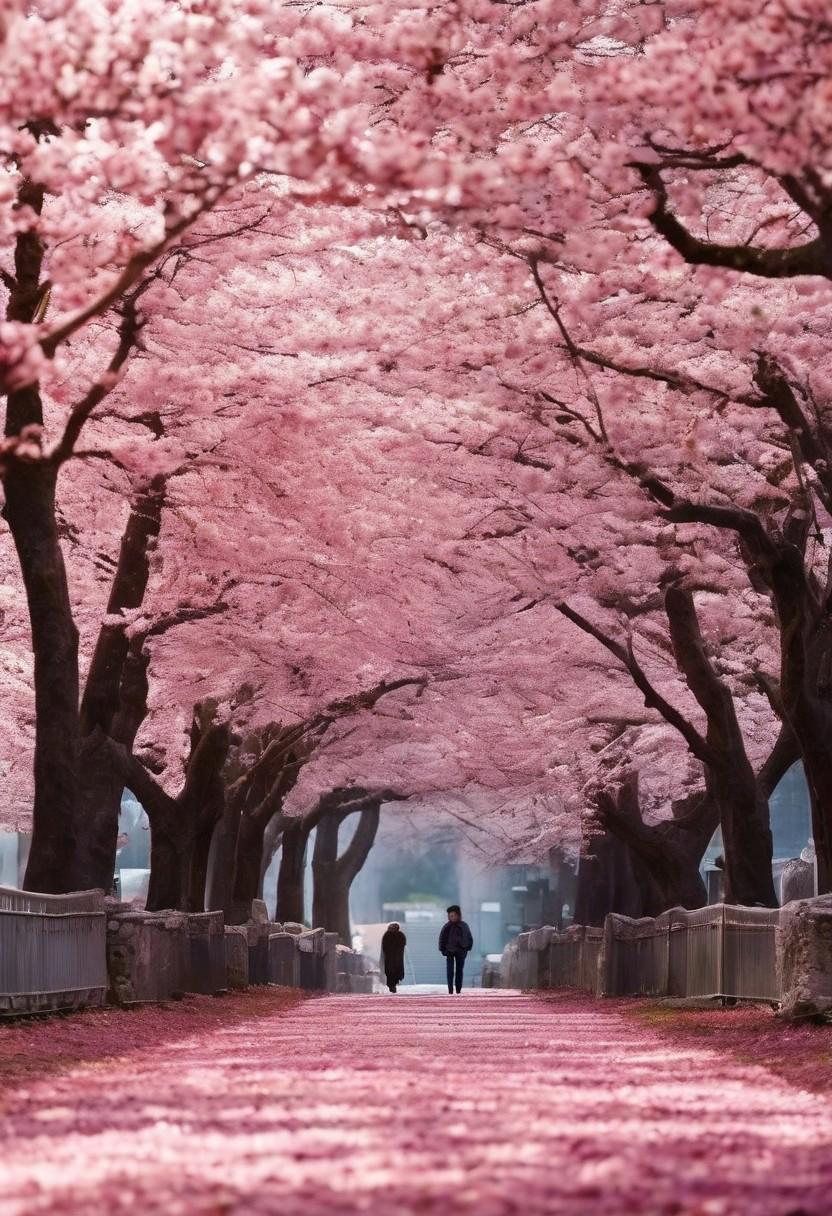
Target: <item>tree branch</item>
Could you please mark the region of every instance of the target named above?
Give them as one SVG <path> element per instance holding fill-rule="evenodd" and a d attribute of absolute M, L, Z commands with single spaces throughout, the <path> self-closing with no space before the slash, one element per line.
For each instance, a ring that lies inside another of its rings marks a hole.
<path fill-rule="evenodd" d="M 63 435 L 50 456 L 51 461 L 58 466 L 65 463 L 71 456 L 85 424 L 99 404 L 111 393 L 118 381 L 118 377 L 131 352 L 138 344 L 143 323 L 139 316 L 135 299 L 128 299 L 124 305 L 122 319 L 118 329 L 119 341 L 106 372 L 71 410 Z"/>
<path fill-rule="evenodd" d="M 654 207 L 649 217 L 652 226 L 688 264 L 727 268 L 756 276 L 776 279 L 813 275 L 832 278 L 832 259 L 823 241 L 818 237 L 797 247 L 782 249 L 770 249 L 745 245 L 719 245 L 694 237 L 670 210 L 666 184 L 662 178 L 660 165 L 636 162 L 631 165 L 639 174 L 648 190 L 653 194 Z"/>
<path fill-rule="evenodd" d="M 337 860 L 336 864 L 338 875 L 351 882 L 359 872 L 364 864 L 375 841 L 380 823 L 381 798 L 374 798 L 361 811 L 358 825 L 345 851 Z"/>
<path fill-rule="evenodd" d="M 635 657 L 632 647 L 624 647 L 564 602 L 555 605 L 558 611 L 584 632 L 593 637 L 611 653 L 628 672 L 644 698 L 645 705 L 656 710 L 684 739 L 693 755 L 707 765 L 713 763 L 714 754 L 709 744 L 690 722 L 661 695 L 648 678 Z"/>

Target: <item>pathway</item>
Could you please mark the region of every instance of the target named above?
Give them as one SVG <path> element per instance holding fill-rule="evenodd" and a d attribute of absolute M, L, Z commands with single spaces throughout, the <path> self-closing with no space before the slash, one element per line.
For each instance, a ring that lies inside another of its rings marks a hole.
<path fill-rule="evenodd" d="M 828 1216 L 832 1211 L 832 1112 L 827 1099 L 798 1090 L 752 1063 L 741 1063 L 703 1047 L 674 1044 L 587 997 L 552 1002 L 510 993 L 470 994 L 316 998 L 264 1016 L 242 1017 L 175 1040 L 129 1048 L 130 1014 L 115 1014 L 126 1037 L 120 1058 L 90 1060 L 21 1082 L 5 1093 L 0 1112 L 0 1214 L 10 1216 L 95 1212 L 107 1216 L 333 1216 L 434 1214 L 444 1216 L 617 1216 L 626 1212 L 643 1216 Z"/>

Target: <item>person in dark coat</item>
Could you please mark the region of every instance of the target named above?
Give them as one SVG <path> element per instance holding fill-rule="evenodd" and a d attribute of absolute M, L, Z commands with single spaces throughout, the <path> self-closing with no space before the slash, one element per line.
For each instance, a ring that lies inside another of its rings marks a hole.
<path fill-rule="evenodd" d="M 469 952 L 473 947 L 473 939 L 469 926 L 461 919 L 461 909 L 457 904 L 447 908 L 448 920 L 441 930 L 439 940 L 439 951 L 446 957 L 448 991 L 452 995 L 455 989 L 457 994 L 461 993 L 465 960 Z"/>
<path fill-rule="evenodd" d="M 404 978 L 404 953 L 407 940 L 398 923 L 392 922 L 382 937 L 381 948 L 381 960 L 387 983 L 390 992 L 395 993 L 398 985 Z"/>

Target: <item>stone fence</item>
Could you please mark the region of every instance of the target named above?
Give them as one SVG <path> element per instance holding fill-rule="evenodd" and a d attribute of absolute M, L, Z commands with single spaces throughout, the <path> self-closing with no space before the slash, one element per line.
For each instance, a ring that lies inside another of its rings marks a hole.
<path fill-rule="evenodd" d="M 635 920 L 614 914 L 607 916 L 603 929 L 576 925 L 562 932 L 546 927 L 519 935 L 508 944 L 499 962 L 487 961 L 483 969 L 482 986 L 527 989 L 577 987 L 601 996 L 637 996 L 755 1000 L 779 1005 L 787 1017 L 826 1016 L 832 1013 L 832 895 L 792 902 L 776 910 L 717 905 L 694 910 L 674 909 L 656 918 Z"/>
<path fill-rule="evenodd" d="M 53 897 L 0 887 L 0 1015 L 83 1008 L 110 1002 L 124 1006 L 175 999 L 187 993 L 217 994 L 251 985 L 275 984 L 320 992 L 372 992 L 377 976 L 366 958 L 338 944 L 336 936 L 321 929 L 309 930 L 299 924 L 279 924 L 268 921 L 263 904 L 256 902 L 248 925 L 226 927 L 221 913 L 144 912 L 106 898 L 100 890 Z"/>

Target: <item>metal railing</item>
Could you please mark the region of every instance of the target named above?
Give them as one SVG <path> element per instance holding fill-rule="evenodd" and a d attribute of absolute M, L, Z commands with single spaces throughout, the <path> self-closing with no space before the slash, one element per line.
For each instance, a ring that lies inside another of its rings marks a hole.
<path fill-rule="evenodd" d="M 604 928 L 573 926 L 561 933 L 549 928 L 522 934 L 507 945 L 500 971 L 500 986 L 527 988 L 577 987 L 601 995 L 626 995 L 731 998 L 777 1002 L 780 996 L 777 951 L 780 911 L 724 905 L 713 905 L 692 911 L 676 908 L 657 917 L 637 920 L 614 914 L 607 916 Z"/>
<path fill-rule="evenodd" d="M 106 948 L 106 922 L 103 891 L 93 891 L 64 895 L 36 894 L 0 886 L 0 1013 L 16 1013 L 75 1008 L 103 1003 L 107 989 Z"/>

